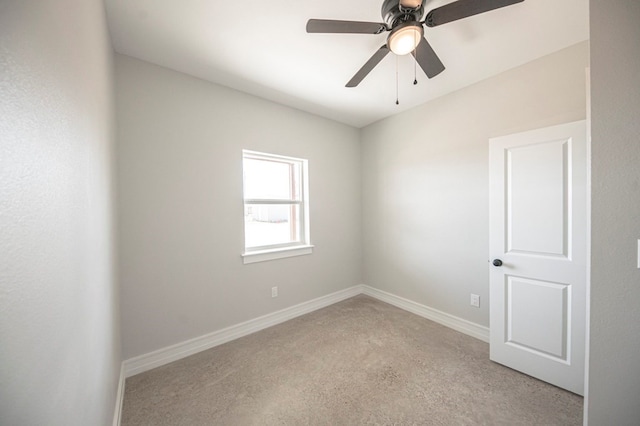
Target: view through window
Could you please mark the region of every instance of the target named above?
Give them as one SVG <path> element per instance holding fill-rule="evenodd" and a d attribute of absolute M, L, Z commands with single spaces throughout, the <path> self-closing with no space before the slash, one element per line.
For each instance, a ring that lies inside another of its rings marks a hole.
<path fill-rule="evenodd" d="M 249 151 L 244 150 L 243 155 L 244 204 L 245 241 L 245 252 L 259 251 L 299 246 L 308 244 L 305 180 L 307 160 Z"/>

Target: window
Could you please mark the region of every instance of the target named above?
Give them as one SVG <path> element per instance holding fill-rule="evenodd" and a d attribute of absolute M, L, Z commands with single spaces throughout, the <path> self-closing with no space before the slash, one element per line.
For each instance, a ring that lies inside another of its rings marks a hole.
<path fill-rule="evenodd" d="M 243 150 L 244 212 L 244 236 L 245 241 L 244 264 L 312 253 L 309 236 L 308 203 L 307 160 Z"/>

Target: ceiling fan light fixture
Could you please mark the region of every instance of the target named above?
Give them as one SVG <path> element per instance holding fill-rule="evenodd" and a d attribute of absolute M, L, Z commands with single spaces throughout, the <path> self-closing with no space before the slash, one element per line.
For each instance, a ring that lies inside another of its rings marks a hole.
<path fill-rule="evenodd" d="M 390 50 L 397 55 L 405 55 L 410 53 L 415 50 L 415 49 L 422 39 L 423 33 L 423 27 L 418 23 L 412 22 L 404 24 L 394 29 L 389 36 L 387 44 Z"/>
<path fill-rule="evenodd" d="M 400 0 L 399 3 L 401 7 L 412 9 L 416 9 L 419 8 L 422 4 L 422 0 Z"/>

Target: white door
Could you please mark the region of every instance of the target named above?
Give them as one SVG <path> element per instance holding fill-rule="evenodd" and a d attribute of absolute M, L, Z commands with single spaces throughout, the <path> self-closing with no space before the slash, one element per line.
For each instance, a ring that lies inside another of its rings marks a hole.
<path fill-rule="evenodd" d="M 581 395 L 584 389 L 587 229 L 587 188 L 586 121 L 581 121 L 492 139 L 490 145 L 490 358 L 494 361 Z"/>

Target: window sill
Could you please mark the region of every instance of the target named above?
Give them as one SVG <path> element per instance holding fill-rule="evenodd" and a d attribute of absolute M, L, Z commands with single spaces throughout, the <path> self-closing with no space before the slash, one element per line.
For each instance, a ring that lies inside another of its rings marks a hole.
<path fill-rule="evenodd" d="M 304 245 L 302 246 L 298 246 L 275 249 L 251 252 L 247 252 L 242 255 L 244 264 L 248 264 L 253 263 L 273 260 L 283 258 L 312 254 L 314 245 Z"/>

